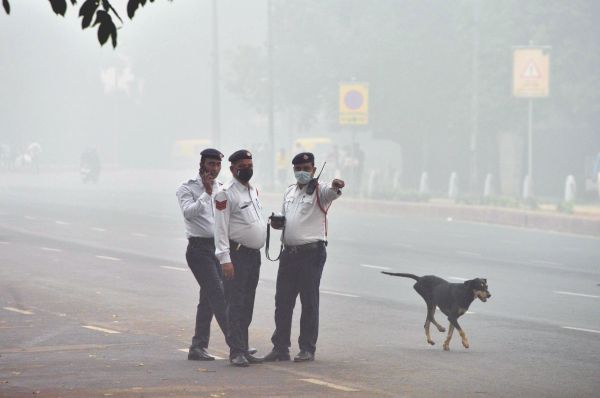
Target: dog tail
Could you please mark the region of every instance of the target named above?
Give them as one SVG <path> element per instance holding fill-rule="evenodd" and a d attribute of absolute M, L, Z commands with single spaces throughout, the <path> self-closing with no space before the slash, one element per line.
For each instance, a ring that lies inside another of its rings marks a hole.
<path fill-rule="evenodd" d="M 393 276 L 404 277 L 413 279 L 417 281 L 421 280 L 419 279 L 421 278 L 413 274 L 403 273 L 393 273 L 389 272 L 381 271 L 381 273 Z"/>

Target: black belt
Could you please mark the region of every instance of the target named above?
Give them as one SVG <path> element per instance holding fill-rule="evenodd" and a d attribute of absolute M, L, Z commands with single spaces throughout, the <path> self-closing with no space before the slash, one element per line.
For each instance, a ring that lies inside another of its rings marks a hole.
<path fill-rule="evenodd" d="M 316 241 L 318 242 L 313 242 L 305 244 L 292 246 L 290 245 L 285 245 L 284 247 L 284 251 L 293 254 L 300 252 L 323 247 L 327 246 L 326 242 L 324 241 Z"/>
<path fill-rule="evenodd" d="M 199 246 L 209 246 L 214 247 L 214 238 L 193 237 L 189 237 L 188 240 L 190 244 L 191 245 L 196 247 Z"/>
<path fill-rule="evenodd" d="M 229 241 L 230 245 L 230 252 L 235 251 L 244 253 L 253 254 L 260 253 L 259 249 L 255 249 L 245 246 L 240 243 L 231 240 Z"/>

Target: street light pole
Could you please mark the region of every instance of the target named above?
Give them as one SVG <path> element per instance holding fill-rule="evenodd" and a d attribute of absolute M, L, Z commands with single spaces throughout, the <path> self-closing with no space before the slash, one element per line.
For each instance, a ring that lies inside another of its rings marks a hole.
<path fill-rule="evenodd" d="M 479 21 L 480 17 L 479 6 L 479 0 L 473 0 L 473 19 L 474 23 L 473 30 L 473 43 L 472 66 L 472 82 L 471 105 L 471 130 L 469 150 L 470 150 L 470 179 L 469 183 L 471 194 L 475 193 L 477 185 L 478 177 L 477 152 L 478 120 L 478 97 L 479 63 Z"/>
<path fill-rule="evenodd" d="M 267 45 L 268 67 L 268 135 L 269 145 L 268 156 L 270 156 L 269 166 L 270 170 L 270 176 L 272 181 L 275 182 L 275 155 L 274 132 L 274 94 L 273 71 L 273 46 L 272 23 L 272 4 L 271 0 L 268 0 L 267 5 Z"/>
<path fill-rule="evenodd" d="M 212 82 L 212 145 L 215 147 L 219 147 L 221 138 L 220 113 L 220 87 L 219 64 L 219 54 L 218 31 L 218 17 L 217 0 L 213 0 L 212 4 L 213 14 L 213 19 L 212 23 L 213 27 L 213 55 Z"/>

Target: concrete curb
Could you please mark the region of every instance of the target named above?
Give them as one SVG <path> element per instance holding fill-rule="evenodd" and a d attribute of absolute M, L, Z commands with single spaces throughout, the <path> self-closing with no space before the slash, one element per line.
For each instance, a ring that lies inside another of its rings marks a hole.
<path fill-rule="evenodd" d="M 600 237 L 600 217 L 584 217 L 575 215 L 557 214 L 549 213 L 541 210 L 535 211 L 482 206 L 448 205 L 442 204 L 360 200 L 346 198 L 335 203 L 337 207 L 355 211 L 379 213 L 390 213 L 394 214 L 440 218 L 505 225 L 566 233 Z"/>

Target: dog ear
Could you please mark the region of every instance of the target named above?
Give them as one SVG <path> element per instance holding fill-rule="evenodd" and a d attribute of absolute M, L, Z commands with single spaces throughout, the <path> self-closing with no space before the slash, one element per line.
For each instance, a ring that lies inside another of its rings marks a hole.
<path fill-rule="evenodd" d="M 468 281 L 464 281 L 463 283 L 466 287 L 467 286 L 471 283 L 471 280 L 466 280 Z"/>
<path fill-rule="evenodd" d="M 487 284 L 487 279 L 484 278 L 482 279 L 485 284 Z"/>

